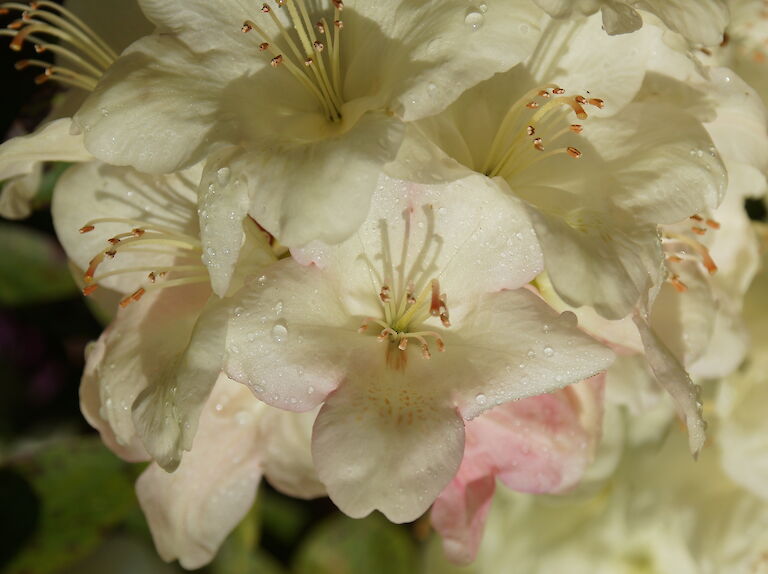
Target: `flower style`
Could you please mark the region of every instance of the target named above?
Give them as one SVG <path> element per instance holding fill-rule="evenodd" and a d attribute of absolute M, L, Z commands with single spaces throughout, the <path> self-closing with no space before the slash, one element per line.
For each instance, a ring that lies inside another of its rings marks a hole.
<path fill-rule="evenodd" d="M 690 42 L 697 45 L 712 46 L 719 44 L 722 40 L 724 31 L 729 19 L 728 3 L 724 0 L 704 0 L 698 3 L 695 10 L 691 10 L 691 5 L 684 0 L 536 0 L 534 1 L 552 16 L 558 18 L 571 17 L 574 11 L 587 15 L 600 10 L 602 15 L 602 25 L 607 33 L 612 35 L 636 32 L 643 24 L 643 18 L 640 11 L 647 11 L 657 16 L 673 31 L 679 32 Z"/>
<path fill-rule="evenodd" d="M 468 563 L 474 560 L 481 541 L 485 523 L 498 478 L 506 487 L 521 492 L 534 493 L 558 493 L 573 488 L 580 480 L 587 466 L 592 460 L 601 432 L 604 374 L 591 380 L 573 385 L 556 392 L 502 405 L 487 412 L 467 424 L 464 458 L 456 476 L 436 500 L 431 512 L 431 522 L 442 537 L 445 554 L 454 563 Z"/>
<path fill-rule="evenodd" d="M 541 255 L 524 209 L 515 206 L 476 175 L 448 186 L 424 187 L 382 178 L 368 218 L 355 236 L 335 247 L 317 243 L 292 253 L 295 259 L 280 261 L 235 296 L 228 334 L 227 375 L 249 386 L 262 401 L 287 410 L 306 411 L 323 404 L 314 426 L 312 453 L 320 477 L 333 501 L 347 514 L 358 518 L 377 508 L 395 522 L 411 521 L 424 512 L 457 471 L 464 448 L 464 419 L 470 419 L 501 403 L 553 391 L 605 369 L 613 353 L 579 332 L 571 313 L 559 317 L 523 285 L 541 270 Z"/>
<path fill-rule="evenodd" d="M 416 122 L 402 151 L 398 174 L 422 181 L 445 181 L 474 172 L 487 176 L 489 183 L 526 202 L 544 252 L 547 272 L 560 297 L 575 308 L 587 304 L 609 320 L 623 318 L 642 301 L 647 301 L 649 290 L 660 282 L 663 257 L 656 227 L 662 223 L 674 223 L 719 203 L 726 185 L 722 164 L 704 127 L 682 108 L 665 102 L 632 102 L 641 87 L 648 61 L 642 54 L 662 42 L 659 29 L 649 26 L 630 36 L 611 37 L 601 33 L 598 20 L 594 17 L 580 24 L 550 23 L 542 36 L 547 39 L 526 63 L 468 90 L 442 114 Z"/>
<path fill-rule="evenodd" d="M 30 215 L 30 204 L 40 185 L 43 162 L 82 162 L 94 159 L 83 145 L 82 136 L 72 132 L 70 113 L 80 105 L 88 92 L 92 90 L 103 73 L 116 58 L 118 51 L 147 30 L 148 23 L 140 14 L 134 2 L 80 0 L 67 3 L 67 9 L 55 3 L 45 1 L 27 4 L 7 2 L 0 5 L 0 12 L 20 11 L 20 18 L 0 32 L 0 36 L 11 36 L 10 48 L 17 51 L 27 44 L 33 45 L 38 54 L 51 53 L 54 59 L 53 63 L 36 58 L 20 60 L 16 65 L 17 69 L 38 68 L 42 71 L 35 81 L 39 83 L 54 81 L 68 88 L 66 96 L 54 106 L 47 120 L 32 134 L 13 138 L 0 145 L 0 181 L 5 181 L 0 199 L 0 215 L 19 220 Z M 94 23 L 94 29 L 76 15 L 81 14 Z"/>
<path fill-rule="evenodd" d="M 231 150 L 208 160 L 211 173 L 225 166 L 245 187 L 252 216 L 286 246 L 300 245 L 317 238 L 334 243 L 349 236 L 365 217 L 380 167 L 394 158 L 402 138 L 402 123 L 439 111 L 469 86 L 521 61 L 536 42 L 539 9 L 524 0 L 490 3 L 474 9 L 463 0 L 378 2 L 373 0 L 327 1 L 283 0 L 250 8 L 239 2 L 188 0 L 141 0 L 142 9 L 159 30 L 134 44 L 117 62 L 74 118 L 84 130 L 86 146 L 94 155 L 111 164 L 131 165 L 144 172 L 169 172 L 194 164 L 223 148 Z M 230 195 L 238 192 L 222 184 L 219 192 Z"/>

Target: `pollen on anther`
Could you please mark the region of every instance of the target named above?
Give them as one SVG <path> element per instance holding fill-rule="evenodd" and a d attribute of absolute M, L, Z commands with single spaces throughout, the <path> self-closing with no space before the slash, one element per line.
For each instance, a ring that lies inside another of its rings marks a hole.
<path fill-rule="evenodd" d="M 706 234 L 707 230 L 708 229 L 700 227 L 694 226 L 690 228 L 692 232 L 698 235 L 702 235 Z"/>
<path fill-rule="evenodd" d="M 544 147 L 542 138 L 538 137 L 533 140 L 533 142 L 534 148 L 540 151 L 544 151 Z"/>
<path fill-rule="evenodd" d="M 343 21 L 339 20 L 335 20 L 334 23 L 335 27 L 340 30 L 344 29 L 344 25 Z"/>
<path fill-rule="evenodd" d="M 130 303 L 138 301 L 143 297 L 146 292 L 145 288 L 140 288 L 119 302 L 120 307 L 123 308 L 127 307 Z"/>
<path fill-rule="evenodd" d="M 570 131 L 574 133 L 579 134 L 583 132 L 583 126 L 579 124 L 574 124 L 570 125 Z"/>
<path fill-rule="evenodd" d="M 314 60 L 311 58 L 306 58 L 304 62 L 304 65 L 308 67 L 309 67 L 313 64 Z"/>
<path fill-rule="evenodd" d="M 82 292 L 84 296 L 89 296 L 95 292 L 98 289 L 99 285 L 97 284 L 93 284 L 87 286 L 82 289 Z"/>
<path fill-rule="evenodd" d="M 259 45 L 259 50 L 261 51 L 265 51 L 269 49 L 270 45 L 269 43 L 265 42 L 264 42 Z"/>
<path fill-rule="evenodd" d="M 534 101 L 531 101 L 526 104 L 527 109 L 528 108 L 531 109 L 535 109 L 539 108 L 539 104 L 538 103 Z"/>
<path fill-rule="evenodd" d="M 706 225 L 713 229 L 720 229 L 720 223 L 712 219 L 707 219 L 705 223 L 706 223 Z"/>
<path fill-rule="evenodd" d="M 552 90 L 552 93 L 556 95 L 561 95 L 565 93 L 565 89 L 557 87 Z"/>
<path fill-rule="evenodd" d="M 333 3 L 335 8 L 340 11 L 342 11 L 344 7 L 343 1 L 341 0 L 332 0 Z"/>
<path fill-rule="evenodd" d="M 318 52 L 322 52 L 323 51 L 325 47 L 323 43 L 318 41 L 313 42 L 313 44 L 314 49 Z"/>
<path fill-rule="evenodd" d="M 320 21 L 316 23 L 316 29 L 317 29 L 319 33 L 324 34 L 326 30 L 325 25 L 322 21 Z"/>
<path fill-rule="evenodd" d="M 669 281 L 678 292 L 681 293 L 686 292 L 688 289 L 687 285 L 680 280 L 679 276 L 673 274 L 669 279 Z"/>
<path fill-rule="evenodd" d="M 589 104 L 600 109 L 604 108 L 604 100 L 597 98 L 592 98 L 588 100 Z"/>
<path fill-rule="evenodd" d="M 283 61 L 283 56 L 280 54 L 271 59 L 270 63 L 272 67 L 278 67 Z"/>
<path fill-rule="evenodd" d="M 533 126 L 529 125 L 528 127 L 527 125 L 527 134 L 528 136 L 532 136 L 535 135 L 535 129 Z"/>
<path fill-rule="evenodd" d="M 79 233 L 83 234 L 88 233 L 94 230 L 96 226 L 92 225 L 87 225 L 79 229 Z"/>
<path fill-rule="evenodd" d="M 266 3 L 262 5 L 261 10 L 264 13 L 270 13 L 271 11 L 271 9 Z"/>
<path fill-rule="evenodd" d="M 247 22 L 242 25 L 241 30 L 243 33 L 247 33 L 252 31 L 253 30 L 253 26 Z"/>
<path fill-rule="evenodd" d="M 568 146 L 570 147 L 567 148 L 567 153 L 572 157 L 576 159 L 577 159 L 581 158 L 582 154 L 577 148 Z"/>

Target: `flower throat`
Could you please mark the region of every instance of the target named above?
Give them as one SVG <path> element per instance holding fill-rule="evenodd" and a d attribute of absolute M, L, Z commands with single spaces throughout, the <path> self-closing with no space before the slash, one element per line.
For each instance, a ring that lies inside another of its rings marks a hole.
<path fill-rule="evenodd" d="M 341 83 L 340 47 L 341 33 L 344 26 L 341 15 L 344 6 L 342 0 L 332 0 L 334 7 L 334 17 L 332 28 L 324 17 L 313 25 L 304 0 L 276 0 L 277 7 L 287 9 L 292 27 L 298 42 L 294 38 L 289 28 L 285 26 L 270 5 L 264 3 L 260 11 L 270 18 L 277 32 L 277 36 L 273 38 L 260 26 L 252 20 L 245 20 L 242 29 L 243 33 L 256 32 L 260 37 L 259 50 L 272 54 L 271 64 L 273 68 L 284 67 L 317 99 L 330 122 L 341 121 L 341 110 L 343 103 Z M 279 45 L 278 40 L 284 45 Z"/>

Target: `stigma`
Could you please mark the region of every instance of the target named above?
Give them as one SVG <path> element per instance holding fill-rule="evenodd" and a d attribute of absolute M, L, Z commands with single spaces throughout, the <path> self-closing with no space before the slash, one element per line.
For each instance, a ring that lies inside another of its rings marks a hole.
<path fill-rule="evenodd" d="M 7 2 L 0 4 L 0 14 L 20 12 L 20 18 L 10 23 L 6 28 L 0 30 L 0 35 L 12 38 L 9 47 L 14 51 L 21 51 L 25 44 L 32 45 L 37 54 L 54 54 L 58 60 L 56 64 L 40 59 L 33 58 L 19 60 L 15 65 L 17 69 L 38 68 L 42 73 L 35 78 L 35 83 L 40 84 L 53 80 L 63 85 L 92 91 L 107 68 L 117 59 L 117 55 L 104 40 L 79 18 L 69 10 L 51 1 L 42 0 L 26 4 L 15 2 Z"/>
<path fill-rule="evenodd" d="M 275 6 L 279 9 L 287 9 L 289 25 L 284 25 L 271 4 L 264 3 L 260 10 L 264 18 L 268 18 L 275 33 L 271 35 L 254 20 L 245 20 L 241 29 L 243 33 L 255 33 L 258 37 L 258 50 L 268 54 L 270 58 L 270 65 L 275 68 L 285 68 L 306 89 L 315 97 L 330 122 L 341 121 L 343 101 L 342 89 L 340 40 L 344 24 L 341 16 L 344 6 L 342 0 L 332 0 L 334 11 L 332 25 L 324 16 L 313 24 L 305 0 L 275 0 Z"/>
<path fill-rule="evenodd" d="M 568 95 L 564 89 L 552 83 L 527 92 L 511 106 L 501 123 L 491 144 L 484 163 L 480 171 L 490 177 L 509 178 L 536 163 L 556 155 L 565 155 L 576 160 L 582 157 L 581 150 L 565 141 L 567 137 L 581 134 L 584 128 L 582 122 L 590 117 L 586 110 L 588 107 L 603 108 L 605 103 L 602 99 L 584 96 L 580 94 Z"/>

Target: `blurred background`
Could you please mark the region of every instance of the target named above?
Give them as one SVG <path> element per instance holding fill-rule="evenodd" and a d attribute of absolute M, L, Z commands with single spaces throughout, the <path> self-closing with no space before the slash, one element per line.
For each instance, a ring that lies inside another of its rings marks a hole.
<path fill-rule="evenodd" d="M 176 565 L 165 565 L 157 556 L 132 486 L 144 465 L 126 465 L 102 445 L 97 434 L 86 423 L 79 412 L 78 389 L 86 344 L 97 338 L 109 317 L 95 317 L 71 276 L 65 256 L 56 241 L 48 208 L 53 187 L 66 164 L 49 165 L 34 203 L 34 214 L 24 221 L 0 221 L 0 485 L 0 571 L 7 574 L 100 573 L 170 573 L 183 571 Z M 419 541 L 429 532 L 426 523 L 401 528 L 376 515 L 357 522 L 340 515 L 327 499 L 307 503 L 286 497 L 263 484 L 253 510 L 228 540 L 215 562 L 199 572 L 236 574 L 380 572 L 414 572 Z M 0 82 L 4 100 L 0 110 L 0 134 L 3 140 L 31 132 L 46 116 L 55 98 L 61 95 L 53 82 L 35 86 L 36 70 L 16 71 L 14 62 L 34 54 L 8 50 L 8 38 L 0 37 Z M 0 14 L 0 26 L 4 27 L 17 16 Z"/>

